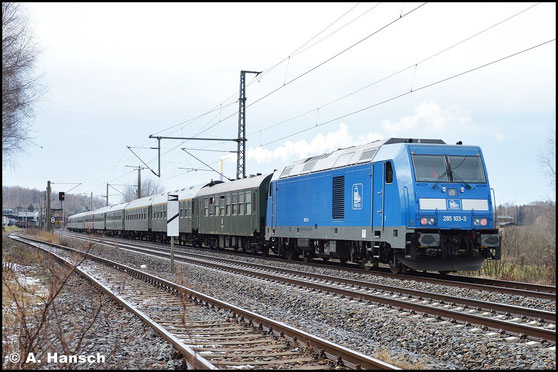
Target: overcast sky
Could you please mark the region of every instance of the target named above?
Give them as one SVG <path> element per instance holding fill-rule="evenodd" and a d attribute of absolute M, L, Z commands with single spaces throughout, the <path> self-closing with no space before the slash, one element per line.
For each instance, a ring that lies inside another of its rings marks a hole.
<path fill-rule="evenodd" d="M 247 173 L 269 173 L 301 158 L 382 138 L 397 137 L 439 138 L 450 144 L 460 140 L 465 144 L 481 146 L 497 202 L 526 203 L 555 197 L 537 159 L 556 122 L 556 44 L 555 40 L 525 52 L 445 81 L 444 80 L 556 38 L 556 3 L 318 3 L 24 3 L 20 6 L 28 12 L 30 24 L 41 52 L 36 70 L 48 92 L 37 106 L 32 135 L 33 143 L 20 155 L 14 168 L 3 167 L 3 185 L 16 185 L 44 190 L 47 182 L 83 184 L 71 192 L 104 195 L 107 183 L 118 185 L 137 183 L 137 171 L 124 166 L 142 164 L 125 146 L 132 146 L 137 155 L 157 173 L 156 141 L 148 138 L 152 134 L 164 136 L 236 138 L 238 134 L 238 103 L 240 70 L 264 71 L 258 78 L 247 74 Z M 215 142 L 162 140 L 161 177 L 157 178 L 146 168 L 141 176 L 156 178 L 167 192 L 220 177 L 217 173 L 179 168 L 207 168 L 179 148 L 236 150 L 236 142 Z M 220 157 L 225 157 L 224 174 L 234 179 L 237 159 L 225 153 L 187 150 L 217 169 Z M 120 202 L 120 194 L 110 189 L 110 204 Z M 68 191 L 73 185 L 53 185 L 53 191 Z"/>

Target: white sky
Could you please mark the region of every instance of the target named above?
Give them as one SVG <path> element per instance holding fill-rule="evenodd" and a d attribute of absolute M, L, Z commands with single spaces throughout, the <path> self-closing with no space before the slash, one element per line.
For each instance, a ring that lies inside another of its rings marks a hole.
<path fill-rule="evenodd" d="M 20 155 L 15 168 L 3 167 L 3 184 L 45 189 L 47 180 L 57 183 L 83 183 L 71 193 L 104 194 L 107 184 L 136 184 L 138 172 L 124 166 L 141 164 L 125 146 L 156 146 L 149 134 L 190 137 L 213 125 L 202 137 L 237 138 L 237 105 L 240 70 L 265 71 L 284 59 L 288 59 L 258 79 L 247 74 L 247 106 L 286 83 L 283 88 L 247 108 L 247 173 L 268 173 L 302 157 L 391 136 L 404 137 L 439 138 L 450 144 L 458 141 L 481 146 L 498 202 L 526 203 L 554 197 L 536 159 L 555 123 L 556 79 L 556 41 L 486 67 L 422 90 L 416 89 L 556 38 L 556 3 L 542 3 L 431 59 L 423 60 L 531 6 L 536 3 L 429 3 L 406 15 L 423 3 L 214 3 L 24 3 L 41 52 L 37 68 L 48 91 L 37 107 L 33 130 L 34 143 Z M 179 147 L 236 150 L 236 143 L 162 140 L 161 181 L 167 192 L 220 177 L 214 172 L 188 172 L 178 167 L 206 168 Z M 151 168 L 157 171 L 156 150 L 133 149 Z M 190 151 L 216 168 L 222 153 Z M 379 29 L 378 33 L 289 84 L 289 82 Z M 329 102 L 409 67 L 403 72 L 328 106 Z M 229 102 L 234 104 L 171 130 L 164 130 Z M 331 120 L 411 91 L 417 91 L 342 119 Z M 235 178 L 236 159 L 225 160 L 225 175 Z M 293 52 L 353 7 L 348 13 L 305 46 L 299 54 Z M 111 188 L 110 203 L 120 202 L 120 195 Z M 285 139 L 280 138 L 325 122 L 330 122 Z M 67 191 L 72 185 L 53 185 L 55 191 Z M 310 113 L 268 129 L 268 127 L 306 112 Z M 141 177 L 154 176 L 146 169 Z"/>

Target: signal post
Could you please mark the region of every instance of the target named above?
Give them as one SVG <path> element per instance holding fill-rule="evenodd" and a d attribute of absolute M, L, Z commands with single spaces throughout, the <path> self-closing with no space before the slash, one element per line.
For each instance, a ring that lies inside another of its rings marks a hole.
<path fill-rule="evenodd" d="M 171 273 L 175 274 L 174 257 L 174 237 L 179 235 L 179 203 L 177 194 L 168 194 L 167 211 L 167 236 L 169 236 L 171 240 L 170 262 L 171 268 L 170 266 Z"/>

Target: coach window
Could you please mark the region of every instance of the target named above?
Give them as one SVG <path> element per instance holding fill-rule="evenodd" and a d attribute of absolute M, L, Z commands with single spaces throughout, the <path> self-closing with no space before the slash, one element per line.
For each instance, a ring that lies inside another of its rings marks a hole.
<path fill-rule="evenodd" d="M 223 216 L 225 215 L 225 196 L 223 195 L 221 195 L 219 199 L 220 199 L 219 201 L 220 215 Z"/>
<path fill-rule="evenodd" d="M 238 196 L 239 198 L 238 203 L 239 201 L 238 210 L 238 214 L 240 215 L 244 215 L 244 210 L 245 206 L 244 201 L 244 193 L 242 192 L 240 192 Z"/>
<path fill-rule="evenodd" d="M 232 193 L 232 215 L 236 215 L 237 213 L 238 194 L 234 193 L 233 195 Z"/>
<path fill-rule="evenodd" d="M 214 215 L 214 197 L 211 197 L 207 200 L 209 200 L 209 215 L 212 216 Z"/>
<path fill-rule="evenodd" d="M 386 162 L 386 171 L 385 180 L 386 184 L 391 184 L 393 181 L 393 173 L 392 166 L 390 161 Z"/>
<path fill-rule="evenodd" d="M 229 216 L 231 215 L 231 196 L 232 195 L 228 194 L 226 196 L 226 215 Z"/>
<path fill-rule="evenodd" d="M 246 215 L 250 215 L 251 213 L 251 192 L 246 192 Z"/>

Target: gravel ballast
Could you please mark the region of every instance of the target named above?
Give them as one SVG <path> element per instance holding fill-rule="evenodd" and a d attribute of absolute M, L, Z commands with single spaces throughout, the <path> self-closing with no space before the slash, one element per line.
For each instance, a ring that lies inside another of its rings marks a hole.
<path fill-rule="evenodd" d="M 555 351 L 546 340 L 542 345 L 531 344 L 523 340 L 506 340 L 510 335 L 491 334 L 473 326 L 457 325 L 379 305 L 374 305 L 295 288 L 285 285 L 193 265 L 177 262 L 177 276 L 169 274 L 169 260 L 105 246 L 96 246 L 92 253 L 138 268 L 173 281 L 181 282 L 191 288 L 304 330 L 308 332 L 370 355 L 387 350 L 393 359 L 406 362 L 407 368 L 452 369 L 506 369 L 510 368 L 539 369 L 555 369 Z M 446 293 L 466 297 L 480 296 L 482 300 L 496 296 L 502 298 L 498 302 L 514 301 L 524 304 L 530 302 L 532 307 L 541 308 L 538 300 L 507 295 L 449 287 Z M 382 285 L 392 280 L 399 285 L 410 286 L 414 289 L 433 291 L 442 286 L 412 281 L 381 278 Z M 361 274 L 349 273 L 340 274 L 339 270 L 307 268 L 316 272 L 358 279 Z M 274 265 L 293 267 L 292 263 L 274 263 Z M 377 276 L 366 275 L 367 280 L 379 280 Z M 77 246 L 82 246 L 84 242 L 72 239 Z M 259 259 L 242 256 L 243 260 L 250 261 Z M 543 302 L 545 308 L 550 309 L 553 305 Z M 207 251 L 208 256 L 220 253 Z"/>

